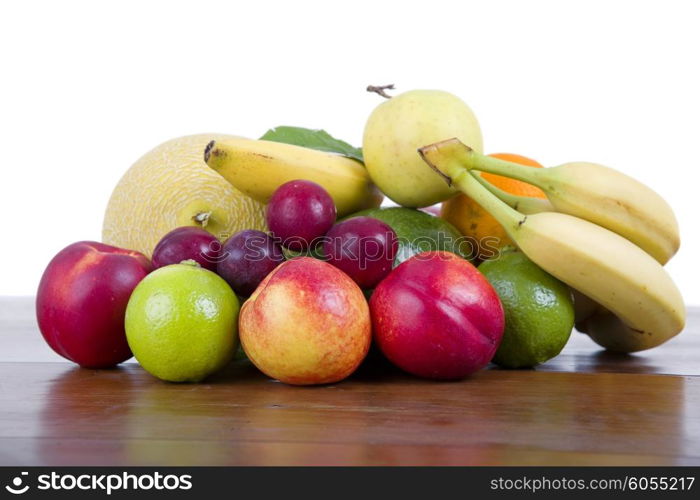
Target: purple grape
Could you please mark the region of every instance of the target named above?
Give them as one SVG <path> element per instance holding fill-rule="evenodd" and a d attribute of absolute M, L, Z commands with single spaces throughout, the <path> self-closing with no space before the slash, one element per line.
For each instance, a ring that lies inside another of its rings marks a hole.
<path fill-rule="evenodd" d="M 267 205 L 266 214 L 267 224 L 273 236 L 280 239 L 284 247 L 294 251 L 304 251 L 318 238 L 325 234 L 333 224 L 336 218 L 336 209 L 332 198 L 324 188 L 314 182 L 303 180 L 294 180 L 281 185 L 273 194 Z"/>
<path fill-rule="evenodd" d="M 174 229 L 165 235 L 156 246 L 153 252 L 152 261 L 154 268 L 159 268 L 167 265 L 179 263 L 184 260 L 191 259 L 196 261 L 205 269 L 215 271 L 221 250 L 221 243 L 214 235 L 198 227 L 187 226 Z"/>
<path fill-rule="evenodd" d="M 363 289 L 369 289 L 375 287 L 391 270 L 399 245 L 396 234 L 390 226 L 383 222 L 370 217 L 359 216 L 338 223 L 333 226 L 324 239 L 323 252 L 328 262 L 346 273 Z"/>
<path fill-rule="evenodd" d="M 217 267 L 217 272 L 232 288 L 238 295 L 246 297 L 251 295 L 266 276 L 279 264 L 285 260 L 281 246 L 265 233 L 254 230 L 244 230 L 233 235 L 224 243 L 220 260 Z"/>

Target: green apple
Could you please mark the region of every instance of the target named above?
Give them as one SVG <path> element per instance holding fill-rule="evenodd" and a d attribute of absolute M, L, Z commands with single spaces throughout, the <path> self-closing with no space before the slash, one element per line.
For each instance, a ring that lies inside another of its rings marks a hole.
<path fill-rule="evenodd" d="M 417 152 L 418 148 L 446 139 L 457 138 L 477 152 L 482 152 L 482 136 L 478 122 L 473 112 L 461 99 L 447 92 L 435 90 L 412 90 L 391 98 L 375 108 L 368 120 L 364 130 L 363 151 L 366 166 L 373 181 L 386 195 L 398 204 L 408 207 L 426 207 L 445 200 L 456 193 L 453 188 L 448 187 L 444 180 L 426 165 Z"/>

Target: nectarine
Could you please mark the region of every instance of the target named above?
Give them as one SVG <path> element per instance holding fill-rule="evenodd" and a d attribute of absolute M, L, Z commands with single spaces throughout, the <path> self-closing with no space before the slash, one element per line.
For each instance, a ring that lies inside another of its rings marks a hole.
<path fill-rule="evenodd" d="M 371 340 L 371 329 L 368 305 L 360 288 L 344 273 L 328 263 L 308 257 L 300 257 L 284 262 L 268 275 L 242 307 L 239 322 L 239 334 L 244 351 L 252 362 L 266 375 L 286 383 L 300 385 L 333 383 L 344 379 L 355 370 L 367 354 Z"/>
<path fill-rule="evenodd" d="M 434 251 L 419 254 L 399 265 L 376 287 L 370 301 L 370 306 L 374 336 L 378 346 L 388 359 L 403 370 L 418 376 L 437 379 L 459 379 L 478 371 L 491 361 L 502 339 L 504 328 L 504 312 L 497 293 L 482 274 L 468 261 L 450 252 Z"/>
<path fill-rule="evenodd" d="M 134 288 L 152 269 L 150 261 L 141 253 L 95 242 L 85 241 L 72 244 L 62 250 L 52 259 L 41 278 L 36 299 L 36 311 L 39 327 L 44 338 L 51 348 L 60 355 L 84 367 L 97 368 L 110 367 L 129 359 L 132 355 L 128 345 L 124 328 L 124 320 L 127 303 Z"/>

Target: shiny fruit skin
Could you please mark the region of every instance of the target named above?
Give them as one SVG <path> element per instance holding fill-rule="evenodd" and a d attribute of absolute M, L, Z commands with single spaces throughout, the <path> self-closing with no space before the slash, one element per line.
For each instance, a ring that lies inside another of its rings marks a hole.
<path fill-rule="evenodd" d="M 393 262 L 398 251 L 399 244 L 396 234 L 389 225 L 377 219 L 361 216 L 351 218 L 334 225 L 326 235 L 323 246 L 323 254 L 327 261 L 347 274 L 363 289 L 370 289 L 376 286 L 391 271 Z"/>
<path fill-rule="evenodd" d="M 254 200 L 237 190 L 203 161 L 203 149 L 212 140 L 224 140 L 235 136 L 220 134 L 202 134 L 180 137 L 164 142 L 143 155 L 126 171 L 113 190 L 105 213 L 102 231 L 102 241 L 108 244 L 139 251 L 150 258 L 151 253 L 160 239 L 171 230 L 183 226 L 201 227 L 222 240 L 242 229 L 253 229 L 266 230 L 264 215 L 264 204 Z"/>
<path fill-rule="evenodd" d="M 624 352 L 634 352 L 658 346 L 684 330 L 686 322 L 687 311 L 682 294 L 667 271 L 658 260 L 623 236 L 583 218 L 560 212 L 544 211 L 523 215 L 501 200 L 468 172 L 470 167 L 488 165 L 490 170 L 505 173 L 503 168 L 490 168 L 502 162 L 477 154 L 453 138 L 420 149 L 421 155 L 430 166 L 452 181 L 456 188 L 473 198 L 499 221 L 520 250 L 539 267 L 600 305 L 611 313 L 613 321 L 595 314 L 586 321 L 586 332 L 594 338 L 609 337 L 607 345 Z M 618 205 L 612 212 L 612 219 L 629 222 L 627 229 L 651 245 L 649 237 L 655 232 L 651 224 L 656 217 L 643 208 L 624 218 L 619 198 L 606 197 L 598 189 L 617 191 L 620 196 L 638 206 L 640 202 L 633 199 L 632 193 L 647 193 L 653 207 L 662 211 L 658 214 L 670 224 L 660 230 L 670 238 L 663 238 L 666 250 L 672 252 L 673 235 L 676 231 L 675 218 L 664 200 L 646 186 L 612 169 L 591 163 L 575 162 L 554 167 L 559 174 L 512 164 L 504 168 L 518 171 L 520 178 L 537 180 L 540 187 L 549 191 L 548 197 L 554 208 L 559 209 L 552 199 L 553 186 L 568 190 L 571 197 L 582 202 L 578 205 L 579 213 L 594 219 L 607 216 L 601 206 Z M 582 176 L 582 169 L 594 174 L 596 189 L 591 190 Z M 619 186 L 605 186 L 606 180 L 612 183 L 621 182 Z M 561 178 L 579 181 L 570 182 Z"/>
<path fill-rule="evenodd" d="M 242 307 L 239 325 L 241 342 L 247 356 L 263 373 L 282 382 L 295 385 L 329 384 L 342 380 L 352 373 L 366 356 L 371 340 L 371 325 L 368 306 L 361 289 L 344 273 L 328 263 L 309 257 L 298 257 L 283 263 L 265 278 L 258 288 Z"/>
<path fill-rule="evenodd" d="M 251 295 L 267 275 L 285 260 L 281 246 L 267 234 L 257 230 L 244 230 L 232 236 L 224 243 L 221 253 L 221 259 L 218 263 L 216 271 L 233 289 L 240 296 L 247 297 Z"/>
<path fill-rule="evenodd" d="M 237 322 L 239 310 L 238 299 L 226 282 L 214 273 L 191 263 L 175 264 L 157 269 L 139 284 L 132 294 L 126 310 L 125 323 L 128 342 L 136 358 L 143 368 L 155 377 L 171 382 L 198 382 L 221 369 L 232 359 L 238 346 L 238 333 Z"/>
<path fill-rule="evenodd" d="M 461 193 L 445 201 L 442 205 L 440 217 L 452 224 L 464 235 L 478 244 L 478 258 L 484 260 L 496 257 L 504 246 L 513 245 L 512 241 L 507 235 L 504 228 L 487 212 L 472 199 Z M 495 186 L 511 194 L 546 199 L 546 196 L 539 188 L 518 180 L 488 173 L 481 173 L 482 177 Z M 524 156 L 507 153 L 496 153 L 489 156 L 536 168 L 542 168 L 541 164 Z"/>
<path fill-rule="evenodd" d="M 375 289 L 370 301 L 374 338 L 379 348 L 392 363 L 405 371 L 421 377 L 436 379 L 460 379 L 480 370 L 491 361 L 501 341 L 504 329 L 504 313 L 499 297 L 483 275 L 469 262 L 449 252 L 424 252 L 397 266 Z"/>
<path fill-rule="evenodd" d="M 506 251 L 497 259 L 486 261 L 479 265 L 479 270 L 487 279 L 498 293 L 504 308 L 506 323 L 503 339 L 493 359 L 494 364 L 508 368 L 529 368 L 545 362 L 558 355 L 567 343 L 574 325 L 574 305 L 569 287 L 541 269 L 519 251 Z"/>
<path fill-rule="evenodd" d="M 417 254 L 428 251 L 450 251 L 466 259 L 471 259 L 475 251 L 471 242 L 463 237 L 455 227 L 443 219 L 430 214 L 424 211 L 402 207 L 387 207 L 364 210 L 353 215 L 352 217 L 365 216 L 377 219 L 389 225 L 397 235 L 399 246 L 394 263 L 394 267 Z"/>
<path fill-rule="evenodd" d="M 156 246 L 153 252 L 152 261 L 155 269 L 187 260 L 195 260 L 201 267 L 215 272 L 221 249 L 221 244 L 217 237 L 201 228 L 185 226 L 172 230 L 163 237 Z"/>
<path fill-rule="evenodd" d="M 442 201 L 455 194 L 455 190 L 449 187 L 425 165 L 418 154 L 417 148 L 448 138 L 457 137 L 477 151 L 482 151 L 482 135 L 477 119 L 469 107 L 457 97 L 447 92 L 434 90 L 413 90 L 395 96 L 376 107 L 366 123 L 363 140 L 363 153 L 367 169 L 374 183 L 392 200 L 405 207 L 426 207 Z"/>
<path fill-rule="evenodd" d="M 304 251 L 318 238 L 324 235 L 333 224 L 336 218 L 336 210 L 333 200 L 323 187 L 313 182 L 305 180 L 293 180 L 282 185 L 274 192 L 266 208 L 266 221 L 271 232 L 276 238 L 280 239 L 284 247 L 294 251 Z"/>
<path fill-rule="evenodd" d="M 93 368 L 112 367 L 132 357 L 125 334 L 124 325 L 124 315 L 130 295 L 139 282 L 152 270 L 151 264 L 145 256 L 137 252 L 122 249 L 96 242 L 82 241 L 67 246 L 52 259 L 41 278 L 36 299 L 36 311 L 39 327 L 44 338 L 51 348 L 60 355 L 84 367 Z"/>
<path fill-rule="evenodd" d="M 285 183 L 297 179 L 305 179 L 321 185 L 332 197 L 339 215 L 343 216 L 367 208 L 377 207 L 382 203 L 383 195 L 371 182 L 367 170 L 360 162 L 341 155 L 286 143 L 263 140 L 237 139 L 213 140 L 204 151 L 204 159 L 211 169 L 219 174 L 241 192 L 262 203 L 268 203 L 275 190 Z"/>

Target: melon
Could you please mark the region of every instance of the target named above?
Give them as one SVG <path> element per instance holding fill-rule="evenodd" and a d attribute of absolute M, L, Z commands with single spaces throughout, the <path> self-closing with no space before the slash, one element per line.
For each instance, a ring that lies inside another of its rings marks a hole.
<path fill-rule="evenodd" d="M 155 246 L 164 235 L 173 229 L 183 226 L 198 226 L 208 231 L 223 241 L 231 235 L 243 229 L 255 229 L 266 231 L 265 218 L 265 205 L 243 194 L 217 173 L 206 165 L 203 159 L 204 148 L 212 140 L 223 140 L 234 136 L 218 134 L 200 134 L 181 137 L 165 142 L 145 154 L 130 167 L 117 184 L 111 196 L 105 213 L 102 234 L 104 243 L 141 252 L 150 257 Z"/>

